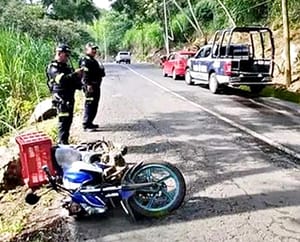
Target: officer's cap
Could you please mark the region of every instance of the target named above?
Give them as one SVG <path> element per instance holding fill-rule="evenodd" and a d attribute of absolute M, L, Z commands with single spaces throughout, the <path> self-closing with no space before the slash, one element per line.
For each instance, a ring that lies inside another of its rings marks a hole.
<path fill-rule="evenodd" d="M 86 44 L 85 48 L 98 49 L 98 46 L 94 43 L 90 42 Z"/>
<path fill-rule="evenodd" d="M 71 52 L 71 50 L 70 46 L 69 46 L 66 44 L 60 44 L 56 47 L 56 51 L 60 52 L 64 52 L 69 53 Z"/>

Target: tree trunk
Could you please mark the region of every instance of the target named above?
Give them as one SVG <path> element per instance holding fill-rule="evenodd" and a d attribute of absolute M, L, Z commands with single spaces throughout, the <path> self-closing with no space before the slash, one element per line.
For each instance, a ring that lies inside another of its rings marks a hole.
<path fill-rule="evenodd" d="M 190 8 L 190 13 L 191 13 L 195 23 L 202 36 L 206 36 L 204 34 L 204 32 L 201 27 L 200 27 L 196 17 L 194 13 L 192 5 L 190 1 L 191 0 L 188 0 L 189 10 Z"/>
<path fill-rule="evenodd" d="M 168 29 L 167 11 L 166 4 L 166 0 L 164 0 L 163 5 L 164 3 L 164 17 L 165 33 L 165 42 L 166 52 L 168 56 L 169 54 L 169 44 Z"/>
<path fill-rule="evenodd" d="M 195 30 L 196 31 L 200 33 L 202 36 L 203 34 L 203 32 L 200 27 L 200 30 L 195 24 L 188 16 L 185 12 L 184 9 L 182 9 L 176 1 L 177 0 L 173 0 L 173 2 L 178 9 L 186 18 Z"/>
<path fill-rule="evenodd" d="M 290 49 L 290 38 L 289 27 L 288 8 L 288 0 L 282 0 L 282 7 L 283 25 L 284 35 L 285 53 L 285 73 L 286 87 L 289 87 L 291 83 L 291 68 Z"/>

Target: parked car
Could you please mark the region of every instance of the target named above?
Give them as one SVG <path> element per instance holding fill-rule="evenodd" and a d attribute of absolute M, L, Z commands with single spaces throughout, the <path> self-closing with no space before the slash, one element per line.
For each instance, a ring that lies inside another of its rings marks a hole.
<path fill-rule="evenodd" d="M 274 68 L 274 52 L 275 54 L 273 35 L 270 29 L 263 27 L 237 27 L 228 29 L 216 31 L 212 44 L 203 46 L 193 58 L 189 59 L 187 64 L 185 78 L 186 83 L 189 85 L 196 83 L 208 84 L 209 88 L 212 93 L 217 93 L 223 85 L 238 87 L 243 84 L 249 86 L 251 91 L 255 93 L 260 92 L 267 84 L 271 86 Z"/>
<path fill-rule="evenodd" d="M 185 75 L 186 68 L 187 62 L 188 59 L 195 55 L 195 52 L 183 50 L 175 52 L 172 53 L 168 56 L 163 56 L 161 59 L 161 64 L 163 71 L 163 76 L 166 77 L 170 75 L 171 75 L 174 80 L 178 79 L 180 77 L 184 77 Z"/>
<path fill-rule="evenodd" d="M 118 53 L 115 59 L 117 64 L 118 62 L 119 64 L 123 62 L 124 63 L 130 64 L 131 62 L 131 53 L 127 51 L 122 51 L 118 52 Z"/>

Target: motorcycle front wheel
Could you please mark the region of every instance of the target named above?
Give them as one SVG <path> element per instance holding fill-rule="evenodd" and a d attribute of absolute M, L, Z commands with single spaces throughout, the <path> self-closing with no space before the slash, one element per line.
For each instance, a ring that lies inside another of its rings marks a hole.
<path fill-rule="evenodd" d="M 148 217 L 160 217 L 164 216 L 168 214 L 179 207 L 182 203 L 184 199 L 186 191 L 186 187 L 184 178 L 180 171 L 173 165 L 169 163 L 165 162 L 145 162 L 132 176 L 132 181 L 135 183 L 144 183 L 153 182 L 156 184 L 151 187 L 144 188 L 136 190 L 135 194 L 130 198 L 129 203 L 133 211 L 138 214 Z"/>

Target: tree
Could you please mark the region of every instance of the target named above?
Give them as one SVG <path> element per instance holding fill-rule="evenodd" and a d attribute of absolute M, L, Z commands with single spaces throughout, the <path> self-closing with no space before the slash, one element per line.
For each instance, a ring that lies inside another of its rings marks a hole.
<path fill-rule="evenodd" d="M 291 83 L 291 68 L 290 49 L 290 38 L 289 27 L 288 8 L 288 0 L 282 0 L 282 8 L 283 24 L 284 32 L 285 50 L 285 72 L 286 86 L 289 87 Z"/>
<path fill-rule="evenodd" d="M 220 5 L 221 6 L 228 17 L 232 26 L 235 27 L 236 25 L 236 24 L 231 15 L 229 11 L 223 3 L 219 0 L 217 0 Z"/>
<path fill-rule="evenodd" d="M 94 18 L 98 18 L 100 16 L 100 12 L 94 4 L 92 0 L 42 0 L 42 4 L 48 9 L 48 13 L 51 18 L 59 20 L 66 20 L 79 21 L 87 23 L 91 23 L 94 19 Z"/>
<path fill-rule="evenodd" d="M 127 15 L 119 13 L 112 11 L 106 14 L 97 20 L 95 19 L 92 25 L 90 25 L 89 29 L 93 36 L 96 40 L 100 47 L 100 51 L 103 52 L 115 53 L 122 49 L 122 44 L 126 31 L 130 30 L 133 26 L 133 22 L 129 19 Z"/>

